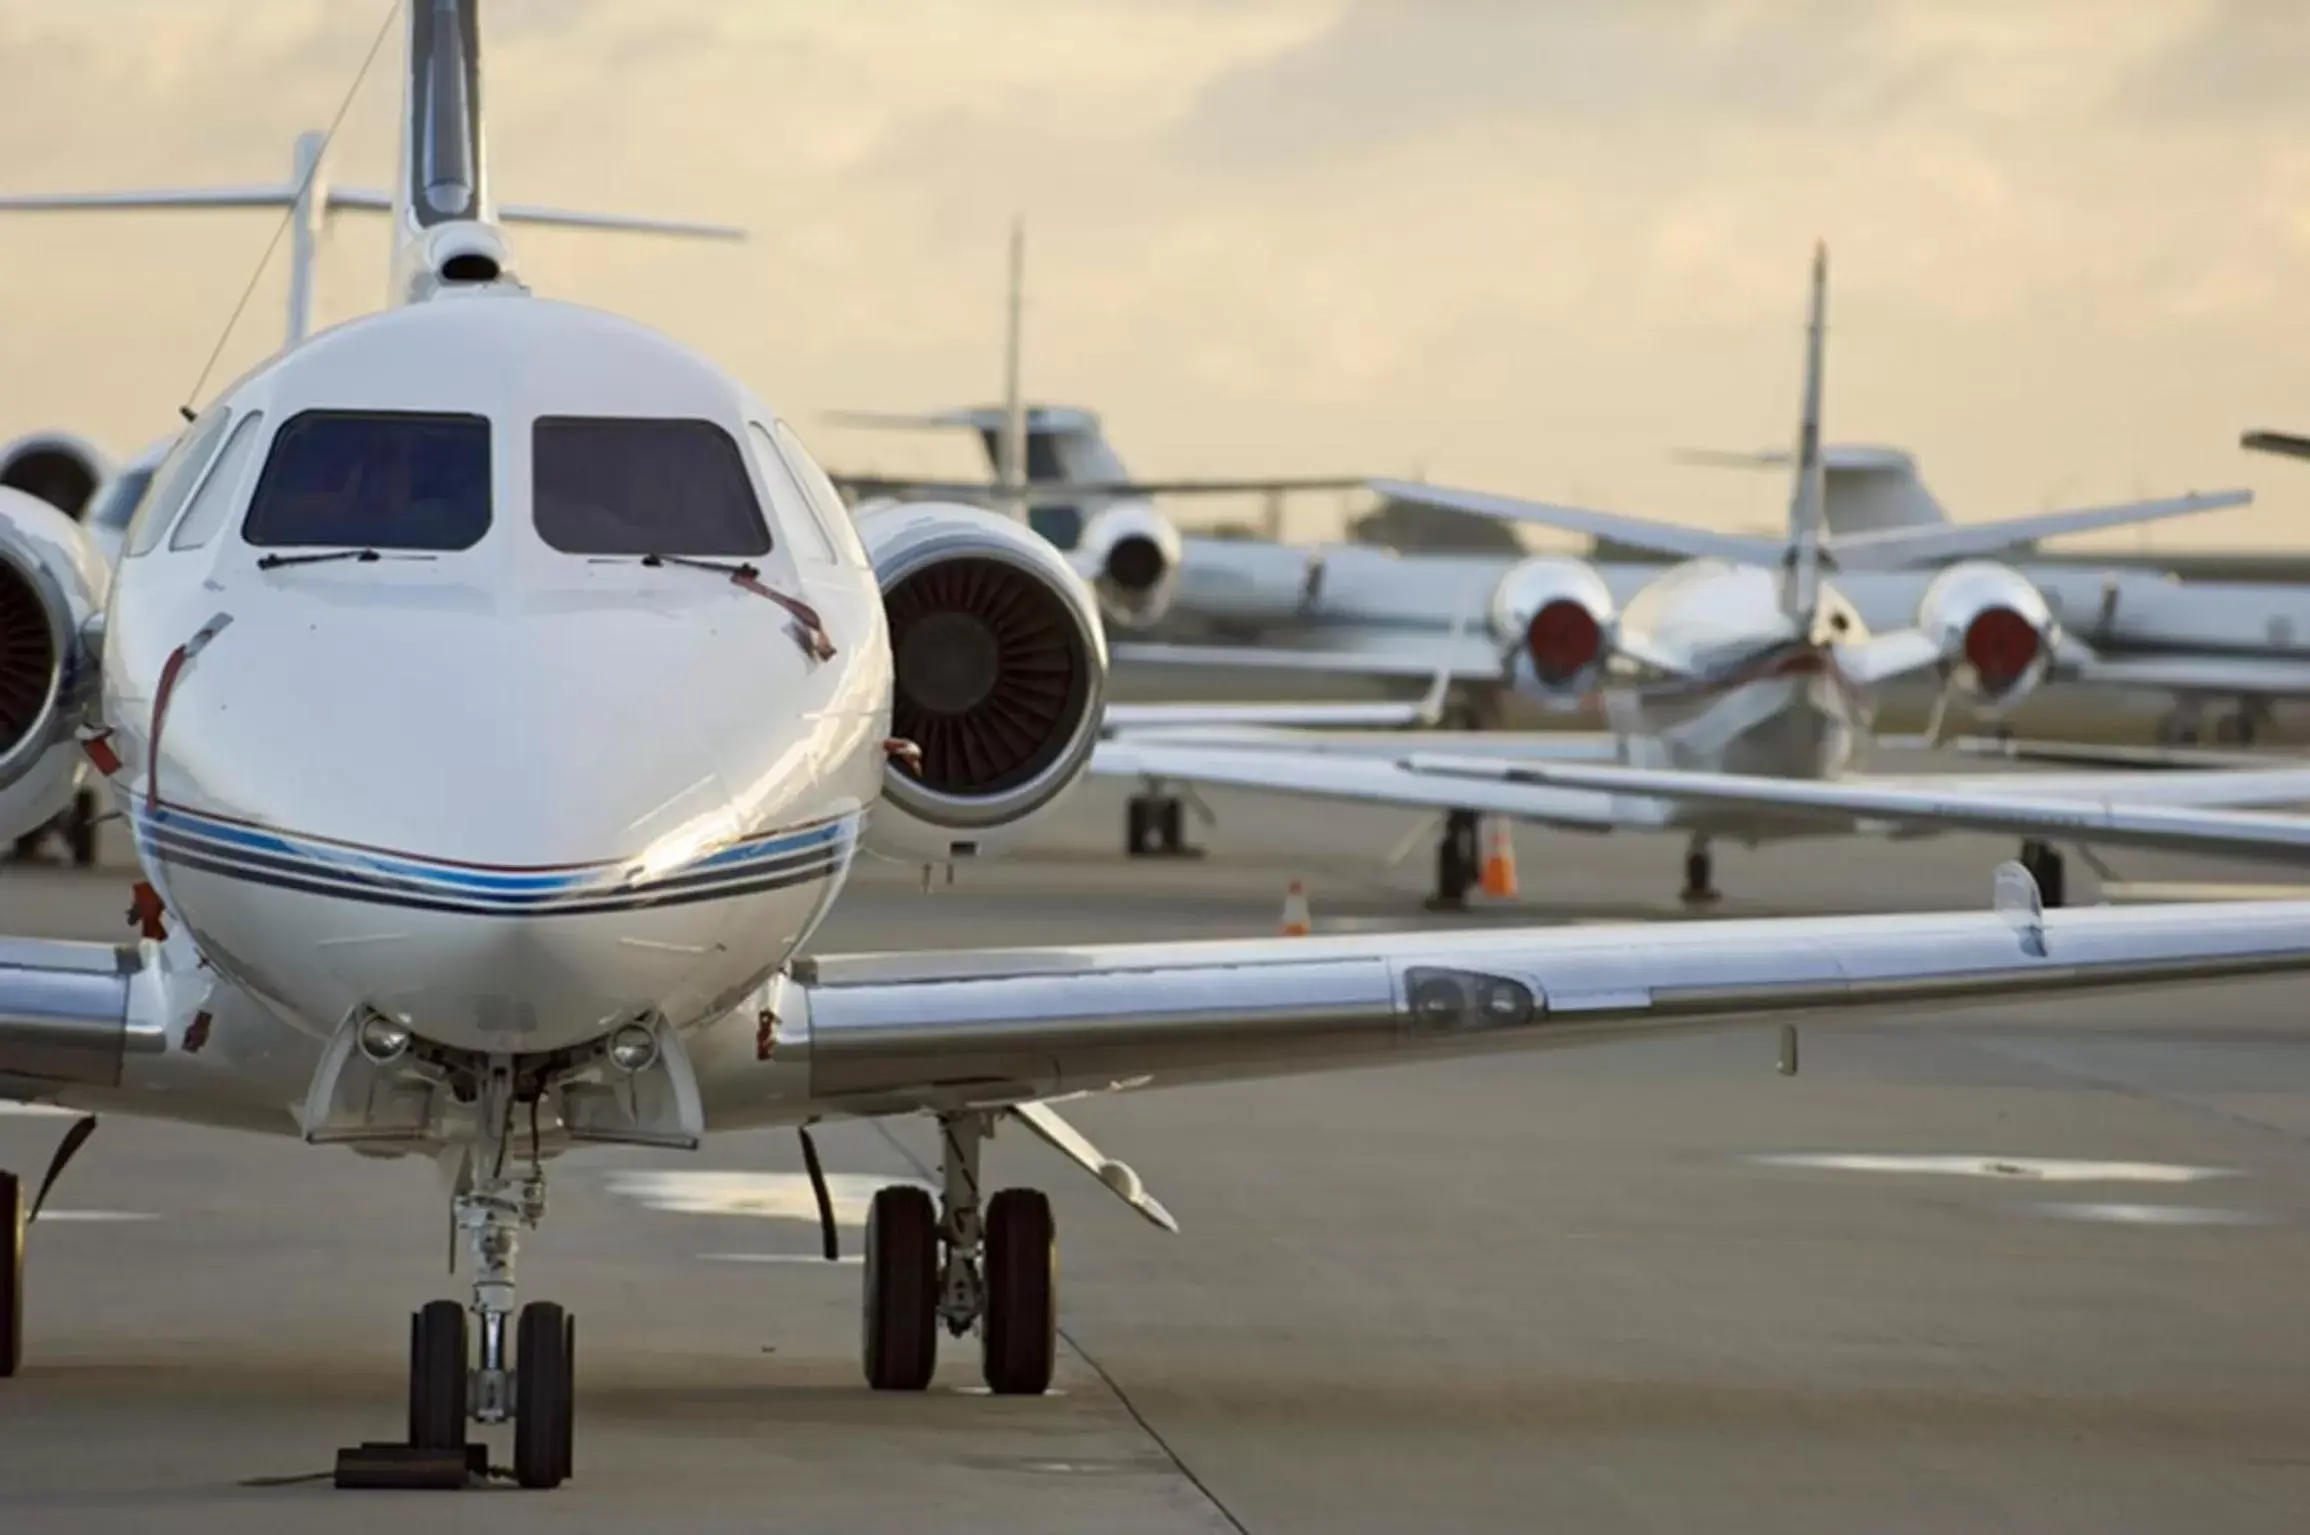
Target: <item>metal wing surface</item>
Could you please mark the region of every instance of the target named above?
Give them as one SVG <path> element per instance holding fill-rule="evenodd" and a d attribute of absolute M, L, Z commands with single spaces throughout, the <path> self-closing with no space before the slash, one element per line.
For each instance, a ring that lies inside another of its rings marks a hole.
<path fill-rule="evenodd" d="M 2071 842 L 2184 850 L 2288 863 L 2310 862 L 2310 818 L 2217 808 L 2296 803 L 2310 797 L 2310 768 L 2194 773 L 2158 772 L 2063 775 L 1961 775 L 1816 781 L 1577 764 L 1508 764 L 1476 758 L 1432 755 L 1411 759 L 1408 770 L 1469 786 L 1525 786 L 1547 794 L 1581 790 L 1687 806 L 1733 807 L 1765 814 L 1815 816 L 1837 821 L 1874 821 L 1917 830 L 1965 829 Z"/>
<path fill-rule="evenodd" d="M 863 956 L 801 964 L 775 1004 L 775 1050 L 756 1050 L 754 1023 L 699 1052 L 698 1076 L 712 1122 L 734 1126 L 777 1111 L 765 1096 L 804 1084 L 809 1101 L 829 1111 L 863 1114 L 1002 1105 L 1072 1093 L 1404 1063 L 1425 1057 L 1597 1044 L 1806 1014 L 1837 1022 L 2091 988 L 2186 982 L 2310 968 L 2310 902 L 2038 910 L 2035 886 L 2011 864 L 1998 872 L 1996 909 L 1971 913 L 1589 926 Z"/>

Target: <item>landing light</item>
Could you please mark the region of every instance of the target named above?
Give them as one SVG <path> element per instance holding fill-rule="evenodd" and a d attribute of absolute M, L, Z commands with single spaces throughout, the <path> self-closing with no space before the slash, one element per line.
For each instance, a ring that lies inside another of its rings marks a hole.
<path fill-rule="evenodd" d="M 657 1036 L 653 1030 L 642 1024 L 630 1023 L 619 1028 L 611 1037 L 608 1048 L 611 1060 L 619 1069 L 630 1074 L 642 1072 L 655 1062 L 658 1051 Z"/>
<path fill-rule="evenodd" d="M 412 1040 L 410 1029 L 392 1018 L 371 1010 L 359 1025 L 357 1040 L 362 1053 L 373 1062 L 380 1064 L 391 1062 L 406 1052 Z"/>

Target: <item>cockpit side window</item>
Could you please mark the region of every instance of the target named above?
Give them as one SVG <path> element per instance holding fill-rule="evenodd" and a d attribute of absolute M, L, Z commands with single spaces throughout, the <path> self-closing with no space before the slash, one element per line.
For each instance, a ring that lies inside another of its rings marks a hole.
<path fill-rule="evenodd" d="M 556 551 L 585 555 L 676 555 L 698 557 L 748 557 L 768 554 L 773 543 L 738 444 L 725 429 L 707 420 L 561 416 L 537 418 L 532 434 L 534 519 L 541 538 Z"/>
<path fill-rule="evenodd" d="M 257 546 L 317 545 L 448 551 L 470 548 L 484 536 L 492 518 L 490 421 L 479 415 L 315 410 L 292 417 L 277 432 L 242 527 L 243 540 Z"/>
<path fill-rule="evenodd" d="M 203 547 L 219 531 L 234 506 L 265 417 L 262 412 L 243 415 L 169 540 L 171 550 L 185 550 Z"/>
<path fill-rule="evenodd" d="M 789 470 L 800 482 L 823 524 L 850 562 L 860 565 L 867 564 L 867 558 L 848 507 L 837 489 L 821 467 L 807 451 L 788 423 L 780 419 L 775 426 L 776 444 Z"/>
<path fill-rule="evenodd" d="M 768 431 L 758 423 L 749 423 L 749 432 L 754 440 L 760 467 L 770 490 L 771 508 L 799 561 L 832 566 L 837 560 L 836 546 L 799 482 L 795 479 Z"/>
<path fill-rule="evenodd" d="M 214 408 L 186 431 L 155 473 L 153 489 L 134 516 L 126 538 L 124 557 L 141 557 L 158 546 L 185 499 L 191 494 L 220 444 L 231 413 Z"/>

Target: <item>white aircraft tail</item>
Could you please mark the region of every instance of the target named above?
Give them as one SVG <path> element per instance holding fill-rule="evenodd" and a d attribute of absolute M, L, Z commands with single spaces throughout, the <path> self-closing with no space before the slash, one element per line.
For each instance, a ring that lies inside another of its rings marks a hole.
<path fill-rule="evenodd" d="M 416 200 L 429 210 L 462 194 L 467 209 L 487 208 L 482 199 L 477 55 L 473 0 L 410 0 L 412 112 L 424 111 L 425 121 L 405 128 L 405 186 L 401 194 L 333 185 L 329 171 L 330 134 L 310 130 L 296 139 L 289 179 L 275 183 L 121 191 L 63 192 L 0 195 L 0 213 L 244 209 L 279 210 L 287 214 L 291 246 L 285 340 L 292 347 L 311 334 L 316 306 L 315 283 L 319 247 L 335 215 L 344 211 L 392 212 L 411 201 L 406 184 L 422 175 L 425 192 Z M 746 232 L 732 226 L 516 204 L 496 207 L 483 222 L 650 233 L 692 238 L 740 241 Z M 436 69 L 431 62 L 438 47 L 456 55 Z M 430 82 L 438 76 L 451 83 L 436 93 Z"/>
<path fill-rule="evenodd" d="M 1900 448 L 1880 445 L 1832 444 L 1822 447 L 1824 534 L 1832 541 L 1896 529 L 1936 527 L 1948 524 L 1949 515 L 1923 482 L 1913 456 Z M 1787 469 L 1794 460 L 1785 449 L 1751 453 L 1682 449 L 1672 456 L 1679 463 L 1708 467 Z"/>
<path fill-rule="evenodd" d="M 1809 630 L 1818 605 L 1821 572 L 1825 489 L 1821 445 L 1821 421 L 1824 375 L 1827 256 L 1825 243 L 1817 244 L 1812 268 L 1803 391 L 1798 437 L 1793 454 L 1794 477 L 1790 497 L 1783 604 L 1802 630 Z"/>

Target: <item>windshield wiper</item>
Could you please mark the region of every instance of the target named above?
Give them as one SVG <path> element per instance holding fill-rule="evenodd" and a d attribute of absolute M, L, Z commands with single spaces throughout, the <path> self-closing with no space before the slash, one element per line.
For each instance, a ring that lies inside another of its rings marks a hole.
<path fill-rule="evenodd" d="M 771 588 L 759 580 L 760 569 L 749 562 L 731 563 L 685 556 L 648 553 L 639 557 L 639 563 L 649 569 L 676 566 L 727 575 L 736 586 L 779 605 L 795 620 L 797 638 L 811 658 L 821 661 L 830 660 L 837 652 L 817 610 L 807 602 Z"/>
<path fill-rule="evenodd" d="M 375 548 L 348 548 L 290 555 L 278 554 L 266 554 L 256 561 L 257 568 L 264 570 L 350 560 L 362 563 L 375 563 L 383 557 Z"/>

